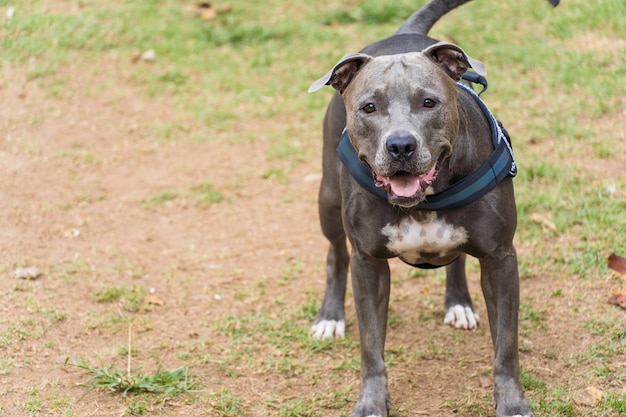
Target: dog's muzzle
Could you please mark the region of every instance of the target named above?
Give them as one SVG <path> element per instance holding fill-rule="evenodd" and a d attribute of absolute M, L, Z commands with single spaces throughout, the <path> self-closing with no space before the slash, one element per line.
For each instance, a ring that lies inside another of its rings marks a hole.
<path fill-rule="evenodd" d="M 437 178 L 443 155 L 441 156 L 425 174 L 418 175 L 403 171 L 399 171 L 390 176 L 383 176 L 373 172 L 375 186 L 384 189 L 387 193 L 388 201 L 392 204 L 404 207 L 412 207 L 423 201 L 427 195 L 432 194 L 432 188 L 430 187 Z"/>

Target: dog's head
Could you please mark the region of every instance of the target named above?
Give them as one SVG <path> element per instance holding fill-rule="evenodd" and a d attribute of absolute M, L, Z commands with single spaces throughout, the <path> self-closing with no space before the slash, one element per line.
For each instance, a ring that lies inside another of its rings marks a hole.
<path fill-rule="evenodd" d="M 342 94 L 346 109 L 348 133 L 360 159 L 371 168 L 376 185 L 385 189 L 390 203 L 404 207 L 412 207 L 423 201 L 436 178 L 443 161 L 450 156 L 459 130 L 459 118 L 456 81 L 471 67 L 484 76 L 484 67 L 480 62 L 472 59 L 456 45 L 440 42 L 418 53 L 412 53 L 374 57 L 363 54 L 352 54 L 344 56 L 326 75 L 311 85 L 309 92 L 317 91 L 325 85 L 330 85 Z"/>

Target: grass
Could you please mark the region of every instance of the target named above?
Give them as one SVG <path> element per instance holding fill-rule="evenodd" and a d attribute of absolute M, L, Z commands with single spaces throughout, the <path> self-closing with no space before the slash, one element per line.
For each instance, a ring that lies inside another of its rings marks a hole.
<path fill-rule="evenodd" d="M 219 416 L 228 417 L 235 417 L 243 414 L 242 405 L 242 399 L 234 395 L 226 389 L 222 389 L 217 392 L 212 393 L 210 397 L 211 397 L 210 405 L 213 411 L 217 412 Z"/>
<path fill-rule="evenodd" d="M 149 308 L 144 299 L 147 293 L 143 288 L 136 286 L 131 287 L 125 286 L 112 286 L 110 287 L 104 287 L 96 291 L 94 295 L 94 300 L 99 303 L 118 303 L 124 311 L 131 312 L 147 311 Z"/>
<path fill-rule="evenodd" d="M 50 406 L 52 410 L 54 410 L 59 416 L 66 417 L 73 417 L 78 415 L 73 411 L 72 398 L 66 395 L 58 394 L 52 398 Z"/>
<path fill-rule="evenodd" d="M 34 415 L 38 414 L 41 410 L 44 402 L 37 387 L 31 387 L 27 393 L 27 399 L 25 403 L 21 407 L 23 411 L 29 415 Z"/>
<path fill-rule="evenodd" d="M 14 365 L 14 360 L 10 358 L 6 358 L 4 359 L 0 359 L 0 375 L 4 375 L 10 373 Z"/>
<path fill-rule="evenodd" d="M 11 345 L 22 341 L 39 340 L 44 340 L 47 333 L 50 327 L 63 321 L 67 318 L 66 314 L 55 307 L 44 308 L 32 298 L 27 296 L 23 298 L 21 308 L 28 312 L 22 319 L 14 320 L 1 329 L 0 327 L 0 348 L 5 348 Z M 9 357 L 0 361 L 0 374 L 5 373 L 9 373 L 14 366 L 14 360 Z"/>
<path fill-rule="evenodd" d="M 205 182 L 192 185 L 185 189 L 173 188 L 164 189 L 157 194 L 151 197 L 144 202 L 144 207 L 150 208 L 152 207 L 165 206 L 180 198 L 190 197 L 196 200 L 197 204 L 204 207 L 212 204 L 216 204 L 222 202 L 224 198 L 223 193 L 215 188 L 212 182 Z"/>
<path fill-rule="evenodd" d="M 620 234 L 624 224 L 623 212 L 626 207 L 625 200 L 611 190 L 624 190 L 626 186 L 624 179 L 620 177 L 596 179 L 576 170 L 564 169 L 561 164 L 550 157 L 538 159 L 526 165 L 520 172 L 519 181 L 524 186 L 517 189 L 518 210 L 521 222 L 518 235 L 520 240 L 529 239 L 539 241 L 544 237 L 548 246 L 561 236 L 576 235 L 562 250 L 551 250 L 553 262 L 548 262 L 563 272 L 574 274 L 587 278 L 606 276 L 606 257 L 613 246 L 617 252 L 624 252 L 626 243 Z M 547 236 L 540 226 L 531 219 L 533 213 L 546 214 L 556 225 L 556 232 Z M 610 147 L 614 140 L 605 140 L 603 146 Z M 597 239 L 597 231 L 602 231 L 604 239 Z M 603 157 L 594 163 L 602 164 Z"/>
<path fill-rule="evenodd" d="M 75 366 L 87 372 L 89 377 L 85 385 L 91 390 L 101 389 L 118 392 L 125 396 L 129 394 L 151 393 L 162 394 L 168 397 L 172 397 L 177 396 L 183 393 L 189 393 L 197 391 L 200 387 L 189 374 L 187 368 L 183 367 L 170 371 L 163 369 L 160 365 L 155 372 L 150 374 L 146 373 L 137 372 L 137 369 L 124 371 L 118 370 L 115 366 L 107 367 L 92 367 L 82 360 L 76 359 L 71 359 L 71 365 Z M 69 364 L 69 357 L 66 363 Z"/>
<path fill-rule="evenodd" d="M 125 353 L 127 357 L 127 365 L 125 370 L 119 370 L 115 365 L 96 367 L 89 365 L 85 360 L 68 357 L 65 362 L 65 366 L 74 366 L 87 372 L 88 378 L 84 385 L 89 389 L 82 397 L 95 390 L 103 390 L 118 393 L 125 397 L 134 396 L 127 401 L 128 406 L 126 412 L 131 415 L 142 415 L 156 403 L 162 403 L 185 394 L 196 394 L 202 387 L 195 377 L 189 374 L 189 366 L 183 366 L 168 372 L 160 363 L 153 373 L 140 373 L 138 368 L 132 369 L 133 356 L 137 354 L 132 343 L 132 322 L 128 322 L 128 338 Z M 157 398 L 151 398 L 146 395 L 157 395 Z"/>

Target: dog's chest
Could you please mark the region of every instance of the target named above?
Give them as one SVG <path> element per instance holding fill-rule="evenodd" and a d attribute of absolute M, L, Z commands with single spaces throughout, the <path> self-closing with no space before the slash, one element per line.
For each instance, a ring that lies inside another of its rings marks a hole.
<path fill-rule="evenodd" d="M 446 257 L 450 251 L 467 242 L 467 231 L 462 227 L 453 225 L 437 217 L 435 213 L 432 213 L 419 221 L 411 217 L 403 218 L 399 223 L 386 225 L 380 232 L 388 239 L 386 247 L 397 256 L 406 261 L 413 264 L 435 257 Z"/>

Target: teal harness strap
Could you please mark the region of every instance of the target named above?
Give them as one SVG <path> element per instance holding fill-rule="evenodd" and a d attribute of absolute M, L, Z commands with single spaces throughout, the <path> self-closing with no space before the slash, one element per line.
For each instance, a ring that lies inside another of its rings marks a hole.
<path fill-rule="evenodd" d="M 457 208 L 468 204 L 483 196 L 508 176 L 515 177 L 517 170 L 508 134 L 502 126 L 493 116 L 485 104 L 472 89 L 462 83 L 458 83 L 459 88 L 469 92 L 483 111 L 489 122 L 491 130 L 494 151 L 488 159 L 476 170 L 466 177 L 453 184 L 443 191 L 426 197 L 426 200 L 414 207 L 414 209 L 430 211 Z M 387 201 L 387 194 L 383 189 L 376 187 L 371 169 L 359 159 L 356 151 L 352 145 L 346 130 L 344 128 L 337 150 L 340 159 L 355 180 L 363 187 L 374 195 Z"/>
<path fill-rule="evenodd" d="M 382 189 L 376 186 L 374 180 L 372 172 L 369 167 L 358 158 L 358 155 L 351 142 L 347 133 L 346 129 L 344 129 L 341 136 L 339 144 L 337 148 L 338 156 L 353 178 L 365 189 L 376 196 L 384 200 L 387 200 L 387 193 Z"/>

